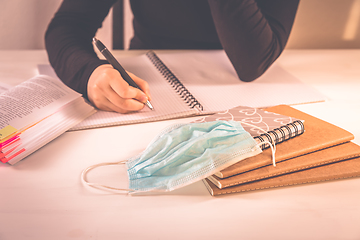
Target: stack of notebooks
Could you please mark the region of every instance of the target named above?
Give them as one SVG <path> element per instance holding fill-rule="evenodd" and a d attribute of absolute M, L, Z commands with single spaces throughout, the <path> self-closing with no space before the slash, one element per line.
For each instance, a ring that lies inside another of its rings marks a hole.
<path fill-rule="evenodd" d="M 351 133 L 341 128 L 295 109 L 286 105 L 281 105 L 268 108 L 264 111 L 279 114 L 281 120 L 277 120 L 281 127 L 267 130 L 271 136 L 271 134 L 276 136 L 280 134 L 276 146 L 276 167 L 272 166 L 271 149 L 266 149 L 260 154 L 237 163 L 203 180 L 211 195 L 215 196 L 220 195 L 289 186 L 301 184 L 327 181 L 332 180 L 343 179 L 360 176 L 360 147 L 351 141 L 354 137 Z M 252 121 L 251 118 L 245 118 L 231 114 L 232 120 L 248 121 Z M 258 133 L 254 138 L 260 141 L 267 135 Z M 284 116 L 290 116 L 287 122 L 282 120 Z M 214 118 L 221 116 L 217 114 L 212 116 Z M 203 122 L 209 119 L 202 119 Z"/>

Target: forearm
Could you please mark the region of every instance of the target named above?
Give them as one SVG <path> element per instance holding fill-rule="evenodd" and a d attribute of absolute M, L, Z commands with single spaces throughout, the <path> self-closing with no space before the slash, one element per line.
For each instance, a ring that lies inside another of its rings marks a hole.
<path fill-rule="evenodd" d="M 90 76 L 94 69 L 105 62 L 99 59 L 94 51 L 92 43 L 92 38 L 95 34 L 97 30 L 101 25 L 111 6 L 114 1 L 80 0 L 65 0 L 52 20 L 49 25 L 45 37 L 45 43 L 50 63 L 61 80 L 73 89 L 81 93 L 87 98 L 87 83 Z"/>
<path fill-rule="evenodd" d="M 290 33 L 298 5 L 298 0 L 225 0 L 208 0 L 211 10 L 217 32 L 222 45 L 229 58 L 238 74 L 240 79 L 244 81 L 252 81 L 263 74 L 279 56 L 284 49 Z"/>

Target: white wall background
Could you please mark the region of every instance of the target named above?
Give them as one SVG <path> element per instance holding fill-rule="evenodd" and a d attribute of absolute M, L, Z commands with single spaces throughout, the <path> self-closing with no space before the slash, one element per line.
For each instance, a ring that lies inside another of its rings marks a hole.
<path fill-rule="evenodd" d="M 0 49 L 44 49 L 44 34 L 51 19 L 62 1 L 60 0 L 0 0 Z M 111 18 L 108 16 L 104 23 L 103 29 L 98 32 L 98 36 L 106 45 L 111 46 Z"/>
<path fill-rule="evenodd" d="M 287 47 L 290 48 L 360 48 L 360 0 L 301 0 L 298 12 L 292 32 Z M 50 20 L 61 2 L 61 0 L 0 0 L 0 49 L 44 49 L 44 32 Z M 111 17 L 108 17 L 103 28 L 98 32 L 98 36 L 107 46 L 111 46 Z M 128 0 L 125 3 L 125 19 L 126 23 L 125 28 L 125 46 L 128 46 L 129 39 L 132 35 L 131 22 L 132 15 L 131 15 Z"/>

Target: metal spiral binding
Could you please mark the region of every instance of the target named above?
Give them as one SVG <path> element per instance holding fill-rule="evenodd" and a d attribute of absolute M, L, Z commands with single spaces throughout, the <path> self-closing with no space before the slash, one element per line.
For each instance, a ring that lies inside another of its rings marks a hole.
<path fill-rule="evenodd" d="M 303 122 L 300 120 L 298 120 L 280 127 L 268 132 L 255 137 L 253 138 L 257 138 L 262 142 L 268 142 L 272 143 L 274 140 L 275 144 L 276 144 L 287 140 L 296 136 L 301 135 L 305 131 Z M 269 148 L 268 144 L 265 143 L 260 146 L 261 149 Z"/>
<path fill-rule="evenodd" d="M 189 107 L 194 108 L 198 108 L 203 111 L 203 107 L 189 91 L 180 81 L 170 70 L 159 58 L 154 52 L 151 51 L 146 53 L 147 56 L 164 77 L 169 83 L 185 102 Z"/>

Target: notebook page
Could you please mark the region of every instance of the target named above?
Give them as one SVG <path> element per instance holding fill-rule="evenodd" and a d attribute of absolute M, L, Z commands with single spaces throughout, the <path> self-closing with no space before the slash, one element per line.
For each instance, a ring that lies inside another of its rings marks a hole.
<path fill-rule="evenodd" d="M 311 102 L 324 101 L 326 98 L 310 86 L 306 85 L 277 65 L 273 64 L 264 75 L 252 82 L 244 82 L 240 81 L 231 63 L 223 50 L 211 50 L 203 51 L 199 51 L 172 53 L 157 53 L 159 57 L 204 107 L 204 112 L 214 112 L 226 110 L 240 105 L 258 108 L 283 104 L 291 105 Z"/>
<path fill-rule="evenodd" d="M 154 108 L 153 112 L 145 106 L 141 111 L 127 114 L 122 114 L 113 112 L 101 111 L 100 110 L 70 130 L 75 130 L 98 127 L 117 125 L 160 120 L 190 116 L 198 113 L 198 111 L 189 107 L 175 92 L 174 90 L 163 77 L 160 72 L 156 69 L 145 55 L 135 57 L 119 59 L 120 64 L 128 71 L 147 81 L 150 87 L 151 94 L 152 98 L 151 102 Z"/>

